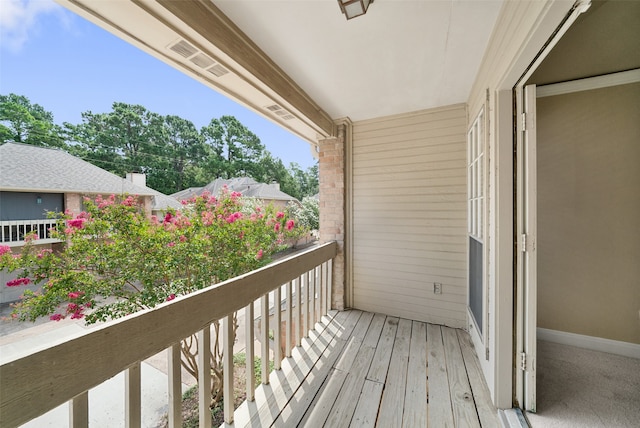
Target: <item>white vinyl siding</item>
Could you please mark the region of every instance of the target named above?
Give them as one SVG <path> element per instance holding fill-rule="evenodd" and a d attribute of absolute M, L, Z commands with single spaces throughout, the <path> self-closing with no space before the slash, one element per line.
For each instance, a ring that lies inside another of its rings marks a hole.
<path fill-rule="evenodd" d="M 466 155 L 466 110 L 465 104 L 353 123 L 352 188 L 353 307 L 412 319 L 458 327 L 465 326 L 467 297 L 466 250 L 467 206 Z M 434 294 L 434 282 L 442 284 L 442 294 Z"/>

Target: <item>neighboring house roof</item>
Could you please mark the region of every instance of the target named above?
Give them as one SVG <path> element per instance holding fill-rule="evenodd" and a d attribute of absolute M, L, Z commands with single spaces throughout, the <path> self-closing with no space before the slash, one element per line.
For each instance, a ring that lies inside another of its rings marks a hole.
<path fill-rule="evenodd" d="M 225 179 L 219 178 L 215 180 L 203 187 L 186 189 L 170 195 L 179 200 L 187 199 L 196 195 L 200 195 L 206 191 L 213 195 L 218 195 L 225 185 L 231 191 L 235 191 L 240 193 L 246 197 L 252 197 L 264 200 L 297 201 L 294 197 L 283 192 L 279 188 L 279 184 L 275 183 L 271 184 L 260 183 L 249 177 L 237 177 L 239 178 Z"/>
<path fill-rule="evenodd" d="M 18 192 L 105 194 L 126 194 L 146 196 L 152 196 L 154 201 L 153 210 L 161 210 L 170 207 L 180 208 L 180 204 L 168 196 L 148 187 L 136 185 L 129 181 L 70 154 L 63 150 L 16 143 L 8 142 L 0 145 L 0 158 L 2 162 L 0 169 L 0 190 Z"/>

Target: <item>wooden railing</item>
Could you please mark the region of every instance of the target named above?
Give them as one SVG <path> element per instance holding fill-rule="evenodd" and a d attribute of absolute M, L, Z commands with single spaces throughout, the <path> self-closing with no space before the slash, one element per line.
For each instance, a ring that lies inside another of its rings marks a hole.
<path fill-rule="evenodd" d="M 35 219 L 33 220 L 22 220 L 0 221 L 0 243 L 23 243 L 25 235 L 33 232 L 37 234 L 38 240 L 50 240 L 50 234 L 49 229 L 56 227 L 57 219 Z"/>
<path fill-rule="evenodd" d="M 123 417 L 128 427 L 141 426 L 140 362 L 166 349 L 169 360 L 169 427 L 181 427 L 181 362 L 180 341 L 197 333 L 201 349 L 209 349 L 211 338 L 210 325 L 221 319 L 224 356 L 224 410 L 226 423 L 233 423 L 233 352 L 226 352 L 233 348 L 233 313 L 244 308 L 246 312 L 246 339 L 247 367 L 253 367 L 253 305 L 259 299 L 261 308 L 259 341 L 262 345 L 262 383 L 268 383 L 269 361 L 269 330 L 270 294 L 273 302 L 273 341 L 274 369 L 280 369 L 281 347 L 289 357 L 292 347 L 301 344 L 302 326 L 310 329 L 330 308 L 333 259 L 337 253 L 337 243 L 330 242 L 280 260 L 262 268 L 161 305 L 97 327 L 49 348 L 10 357 L 7 361 L 0 355 L 0 427 L 12 427 L 27 422 L 66 402 L 70 402 L 70 427 L 88 427 L 88 390 L 125 371 L 125 413 Z M 210 427 L 211 370 L 199 370 L 200 427 Z M 252 400 L 255 383 L 252 370 L 247 370 L 247 384 L 252 387 L 246 398 Z M 206 367 L 210 356 L 204 352 L 198 352 L 198 367 Z M 286 329 L 285 348 L 280 342 L 282 323 Z M 284 304 L 284 323 L 278 309 Z"/>

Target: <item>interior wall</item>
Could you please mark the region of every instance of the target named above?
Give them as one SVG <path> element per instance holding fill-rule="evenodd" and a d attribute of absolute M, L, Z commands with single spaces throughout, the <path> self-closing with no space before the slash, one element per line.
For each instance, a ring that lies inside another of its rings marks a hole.
<path fill-rule="evenodd" d="M 537 102 L 538 164 L 538 327 L 640 344 L 640 264 L 637 259 L 640 251 L 640 113 L 640 83 L 541 98 Z"/>
<path fill-rule="evenodd" d="M 353 123 L 352 170 L 352 201 L 353 205 L 352 244 L 353 306 L 357 308 L 406 318 L 458 327 L 465 327 L 467 294 L 466 287 L 466 106 L 462 104 L 403 115 L 358 122 Z M 442 284 L 442 294 L 434 294 L 434 282 Z"/>

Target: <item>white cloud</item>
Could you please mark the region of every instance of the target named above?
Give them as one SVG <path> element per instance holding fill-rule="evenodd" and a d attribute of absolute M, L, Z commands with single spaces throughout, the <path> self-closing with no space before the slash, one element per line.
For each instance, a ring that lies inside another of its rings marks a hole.
<path fill-rule="evenodd" d="M 19 51 L 22 47 L 37 30 L 38 18 L 45 14 L 62 12 L 62 7 L 53 2 L 53 0 L 0 0 L 0 47 L 15 51 Z"/>

